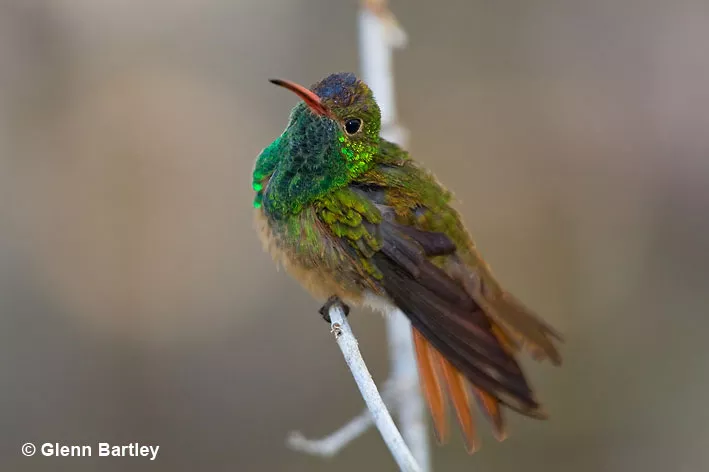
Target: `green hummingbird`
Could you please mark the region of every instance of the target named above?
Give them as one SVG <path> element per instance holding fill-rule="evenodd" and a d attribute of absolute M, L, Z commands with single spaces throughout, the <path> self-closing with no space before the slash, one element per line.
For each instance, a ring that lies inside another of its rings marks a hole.
<path fill-rule="evenodd" d="M 542 419 L 546 417 L 515 357 L 525 347 L 537 360 L 546 359 L 559 366 L 562 360 L 554 341 L 562 342 L 560 335 L 499 285 L 474 243 L 458 212 L 451 206 L 452 196 L 429 171 L 420 166 L 399 146 L 380 137 L 381 114 L 370 87 L 351 73 L 338 73 L 326 77 L 309 89 L 289 81 L 276 79 L 270 81 L 295 93 L 302 100 L 292 109 L 286 130 L 257 157 L 253 174 L 255 221 L 264 248 L 315 297 L 327 302 L 320 311 L 325 316 L 329 305 L 337 300 L 345 305 L 368 306 L 387 314 L 400 309 L 411 322 L 421 388 L 431 414 L 437 439 L 444 443 L 448 435 L 446 391 L 452 403 L 469 453 L 477 451 L 478 445 L 470 398 L 474 397 L 492 425 L 494 436 L 501 441 L 506 437 L 502 406 L 533 418 Z"/>

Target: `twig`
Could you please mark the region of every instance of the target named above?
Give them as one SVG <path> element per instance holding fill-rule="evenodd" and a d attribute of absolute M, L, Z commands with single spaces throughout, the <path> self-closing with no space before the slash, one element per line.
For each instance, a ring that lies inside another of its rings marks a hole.
<path fill-rule="evenodd" d="M 360 34 L 360 50 L 362 78 L 371 88 L 380 107 L 382 120 L 382 137 L 403 146 L 406 142 L 407 132 L 397 122 L 392 61 L 392 49 L 404 47 L 407 40 L 406 35 L 387 6 L 386 0 L 364 0 L 359 18 Z M 425 406 L 417 384 L 403 392 L 398 408 L 401 431 L 423 471 L 427 472 L 431 470 L 430 459 L 430 446 L 427 431 Z M 408 378 L 418 379 L 410 322 L 401 311 L 397 310 L 386 317 L 391 365 L 391 377 L 393 384 Z"/>
<path fill-rule="evenodd" d="M 419 388 L 417 368 L 410 323 L 404 314 L 398 310 L 387 316 L 387 329 L 391 367 L 390 380 L 391 384 L 400 387 L 397 401 L 399 424 L 403 437 L 413 453 L 423 472 L 431 471 L 430 452 L 430 445 L 426 420 L 426 408 Z"/>
<path fill-rule="evenodd" d="M 323 438 L 317 439 L 308 439 L 299 431 L 295 431 L 290 434 L 287 440 L 288 445 L 293 449 L 302 452 L 323 457 L 332 457 L 338 453 L 351 442 L 365 432 L 374 424 L 372 415 L 366 407 L 360 414 L 334 432 Z M 408 389 L 417 388 L 418 379 L 416 377 L 405 379 L 400 378 L 387 380 L 381 390 L 381 395 L 385 404 L 390 411 L 394 410 L 407 395 Z"/>
<path fill-rule="evenodd" d="M 413 456 L 404 441 L 384 403 L 360 353 L 356 339 L 353 334 L 340 304 L 333 304 L 329 311 L 332 331 L 348 366 L 377 427 L 400 469 L 405 472 L 420 472 L 420 469 Z"/>

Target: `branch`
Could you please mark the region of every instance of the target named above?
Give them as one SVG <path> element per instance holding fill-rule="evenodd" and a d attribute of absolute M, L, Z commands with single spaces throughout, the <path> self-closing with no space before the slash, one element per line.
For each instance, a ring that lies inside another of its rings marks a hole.
<path fill-rule="evenodd" d="M 406 130 L 398 125 L 395 101 L 392 55 L 393 49 L 405 46 L 408 38 L 389 9 L 386 0 L 364 0 L 359 18 L 362 79 L 370 86 L 381 109 L 382 128 L 381 137 L 398 144 L 404 146 L 407 136 Z M 426 423 L 426 410 L 418 385 L 418 376 L 410 322 L 399 309 L 386 317 L 391 365 L 391 379 L 395 384 L 411 378 L 416 380 L 415 385 L 402 393 L 398 409 L 401 430 L 409 446 L 413 450 L 417 460 L 425 472 L 431 470 L 430 447 Z"/>
<path fill-rule="evenodd" d="M 369 429 L 374 423 L 371 413 L 366 407 L 361 413 L 353 418 L 347 423 L 334 432 L 323 438 L 317 439 L 308 439 L 299 431 L 291 432 L 287 440 L 288 445 L 293 449 L 302 452 L 323 457 L 330 457 L 334 456 L 350 443 Z M 382 399 L 390 411 L 401 405 L 402 399 L 406 398 L 409 390 L 418 387 L 418 381 L 417 377 L 407 379 L 391 378 L 385 381 L 381 393 Z M 403 434 L 406 439 L 406 431 Z"/>
<path fill-rule="evenodd" d="M 419 387 L 418 372 L 412 336 L 411 325 L 407 317 L 401 311 L 397 310 L 386 317 L 391 367 L 390 384 L 395 386 L 398 392 L 397 396 L 399 425 L 406 442 L 413 452 L 416 459 L 423 471 L 431 471 L 430 446 L 427 425 L 427 411 Z"/>
<path fill-rule="evenodd" d="M 345 317 L 341 304 L 336 303 L 331 306 L 329 312 L 331 323 L 331 329 L 355 380 L 365 402 L 377 427 L 400 469 L 406 472 L 421 472 L 419 467 L 395 425 L 366 366 L 359 350 L 357 341 Z"/>

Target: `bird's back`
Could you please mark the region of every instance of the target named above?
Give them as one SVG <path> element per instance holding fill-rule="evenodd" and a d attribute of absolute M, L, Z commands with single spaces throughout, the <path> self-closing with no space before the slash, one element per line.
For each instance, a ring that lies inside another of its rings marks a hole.
<path fill-rule="evenodd" d="M 351 184 L 352 188 L 359 189 L 364 188 L 370 190 L 368 197 L 379 204 L 392 209 L 398 223 L 428 232 L 444 233 L 456 246 L 456 254 L 470 264 L 474 264 L 478 262 L 473 255 L 477 255 L 474 242 L 469 232 L 464 225 L 459 214 L 452 206 L 452 193 L 439 183 L 434 174 L 410 158 L 409 154 L 397 145 L 383 139 L 379 151 L 375 159 L 375 165 Z M 437 263 L 443 261 L 433 258 Z"/>
<path fill-rule="evenodd" d="M 557 365 L 562 360 L 551 338 L 559 338 L 558 334 L 499 286 L 477 249 L 459 214 L 451 205 L 452 196 L 431 173 L 416 163 L 395 144 L 383 141 L 373 167 L 350 185 L 351 189 L 376 204 L 384 217 L 378 229 L 384 247 L 371 258 L 383 277 L 378 281 L 386 295 L 412 322 L 421 380 L 439 435 L 445 436 L 445 407 L 440 392 L 447 391 L 452 400 L 470 450 L 477 448 L 468 398 L 468 382 L 482 409 L 488 414 L 498 440 L 506 436 L 500 403 L 531 417 L 541 418 L 545 415 L 515 358 L 518 351 L 525 344 L 538 359 L 549 358 Z"/>

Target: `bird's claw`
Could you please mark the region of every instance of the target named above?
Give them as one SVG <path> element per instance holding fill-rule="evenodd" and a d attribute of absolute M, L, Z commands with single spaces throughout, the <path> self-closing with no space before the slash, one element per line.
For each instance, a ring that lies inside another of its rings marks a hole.
<path fill-rule="evenodd" d="M 323 306 L 319 309 L 319 313 L 326 322 L 331 323 L 331 319 L 329 314 L 329 310 L 335 305 L 339 304 L 342 308 L 345 316 L 349 316 L 350 308 L 347 304 L 345 304 L 338 296 L 334 295 L 330 296 Z"/>

